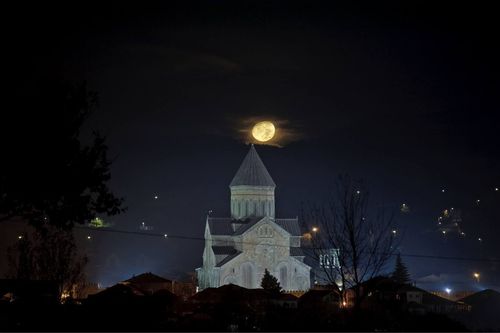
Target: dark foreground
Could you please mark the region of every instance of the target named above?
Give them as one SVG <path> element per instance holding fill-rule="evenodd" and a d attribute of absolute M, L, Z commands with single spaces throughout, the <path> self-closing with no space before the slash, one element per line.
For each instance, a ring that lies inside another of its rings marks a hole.
<path fill-rule="evenodd" d="M 73 304 L 43 306 L 14 304 L 2 304 L 0 311 L 0 331 L 7 331 L 466 331 L 466 327 L 444 315 L 430 313 L 419 315 L 401 311 L 363 311 L 355 315 L 351 310 L 335 311 L 317 311 L 317 309 L 288 309 L 270 305 L 260 310 L 251 308 L 237 307 L 232 304 L 223 304 L 203 309 L 183 309 L 181 305 L 175 309 L 167 309 L 159 304 L 118 304 L 104 306 Z"/>

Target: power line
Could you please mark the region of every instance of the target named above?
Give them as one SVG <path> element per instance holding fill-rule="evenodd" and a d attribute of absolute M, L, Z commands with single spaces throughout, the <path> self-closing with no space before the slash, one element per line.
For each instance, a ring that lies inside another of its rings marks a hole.
<path fill-rule="evenodd" d="M 158 237 L 170 239 L 177 239 L 188 240 L 205 241 L 205 238 L 201 237 L 197 237 L 180 235 L 173 235 L 157 233 L 149 233 L 134 231 L 104 228 L 97 228 L 82 226 L 75 226 L 75 228 L 80 229 L 112 233 L 130 234 L 143 236 Z M 399 253 L 402 257 L 431 259 L 444 260 L 466 261 L 489 262 L 495 263 L 500 261 L 500 259 L 496 258 L 485 259 L 483 258 L 463 257 L 449 256 L 425 255 L 423 254 L 409 254 Z M 238 244 L 247 245 L 260 245 L 259 243 L 245 242 L 238 242 Z M 279 247 L 285 247 L 287 248 L 291 246 L 278 244 L 267 244 L 265 245 Z M 304 249 L 319 250 L 324 249 L 319 247 L 310 247 L 306 248 L 301 248 Z M 394 256 L 398 253 L 379 253 Z"/>

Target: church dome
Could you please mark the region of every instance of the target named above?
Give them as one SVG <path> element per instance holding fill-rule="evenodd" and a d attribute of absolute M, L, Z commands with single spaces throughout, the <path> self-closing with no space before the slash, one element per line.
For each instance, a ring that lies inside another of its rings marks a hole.
<path fill-rule="evenodd" d="M 274 187 L 276 186 L 271 176 L 257 153 L 253 144 L 252 144 L 249 151 L 246 156 L 236 174 L 230 184 L 230 187 L 237 186 L 263 186 Z"/>

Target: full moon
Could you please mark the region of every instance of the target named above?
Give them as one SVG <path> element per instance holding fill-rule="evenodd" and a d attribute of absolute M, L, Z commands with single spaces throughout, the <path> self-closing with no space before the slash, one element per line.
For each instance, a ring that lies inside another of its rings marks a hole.
<path fill-rule="evenodd" d="M 265 142 L 270 140 L 274 137 L 275 133 L 275 127 L 273 123 L 269 121 L 263 121 L 254 125 L 253 129 L 252 130 L 252 136 L 257 140 L 261 142 Z"/>

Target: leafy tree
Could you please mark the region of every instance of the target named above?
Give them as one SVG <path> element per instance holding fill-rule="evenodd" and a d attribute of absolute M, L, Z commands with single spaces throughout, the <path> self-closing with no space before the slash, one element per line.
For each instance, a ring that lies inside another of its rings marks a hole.
<path fill-rule="evenodd" d="M 396 260 L 395 268 L 391 276 L 394 281 L 401 284 L 410 284 L 411 280 L 410 275 L 406 266 L 403 262 L 399 253 L 398 254 Z"/>
<path fill-rule="evenodd" d="M 282 288 L 279 283 L 276 277 L 274 277 L 266 268 L 261 283 L 261 287 L 265 290 L 272 292 L 270 293 L 275 293 L 279 294 L 281 292 Z"/>
<path fill-rule="evenodd" d="M 86 138 L 80 133 L 85 122 L 89 116 L 97 107 L 97 94 L 88 91 L 84 84 L 75 86 L 56 82 L 46 82 L 33 88 L 21 87 L 11 96 L 15 102 L 9 113 L 12 117 L 0 133 L 0 146 L 3 158 L 0 164 L 0 222 L 15 219 L 25 221 L 38 228 L 48 224 L 69 230 L 76 223 L 80 224 L 87 223 L 98 214 L 114 215 L 123 211 L 121 198 L 116 197 L 106 185 L 110 178 L 110 161 L 107 156 L 107 148 L 104 137 L 96 132 Z"/>
<path fill-rule="evenodd" d="M 58 281 L 60 295 L 65 291 L 71 292 L 75 286 L 85 281 L 84 268 L 88 261 L 87 257 L 78 254 L 72 231 L 60 229 L 54 226 L 50 226 L 43 229 L 34 229 L 32 239 L 26 232 L 18 242 L 18 243 L 8 248 L 9 277 L 18 279 Z"/>

